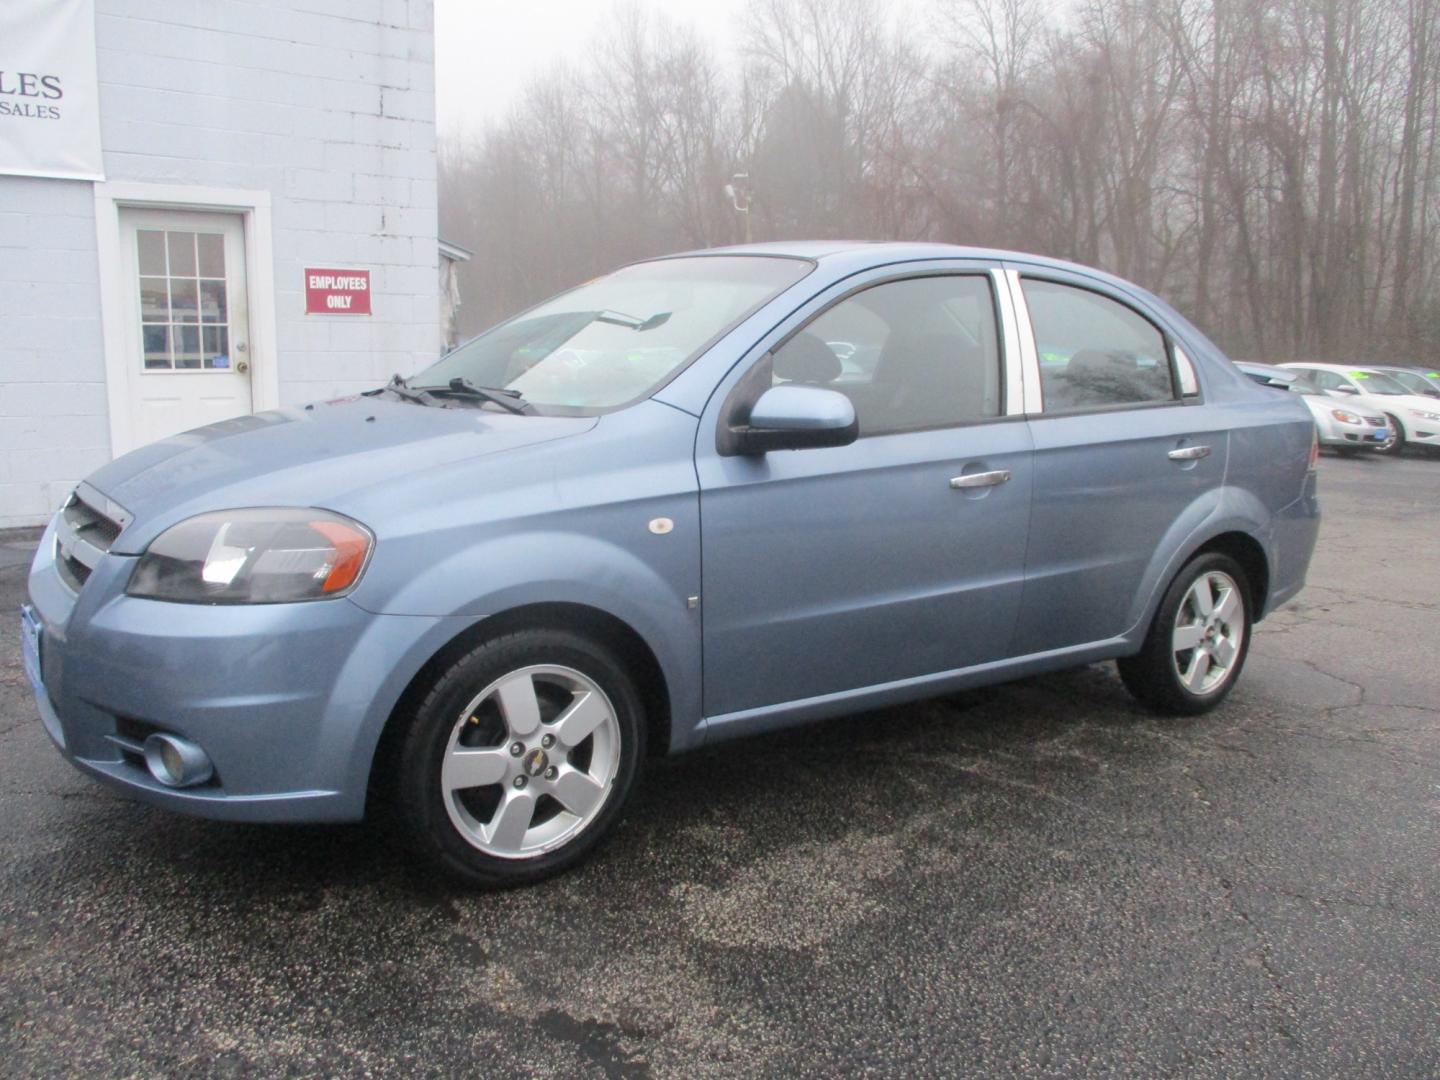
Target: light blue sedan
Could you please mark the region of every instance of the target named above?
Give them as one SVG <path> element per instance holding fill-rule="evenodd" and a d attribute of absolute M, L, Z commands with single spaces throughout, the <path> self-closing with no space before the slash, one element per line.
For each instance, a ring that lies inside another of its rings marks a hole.
<path fill-rule="evenodd" d="M 1125 684 L 1146 704 L 1168 713 L 1203 713 L 1228 695 L 1244 665 L 1254 623 L 1301 589 L 1318 528 L 1314 422 L 1301 399 L 1257 387 L 1176 311 L 1143 290 L 1095 270 L 1036 257 L 939 245 L 799 243 L 701 252 L 638 263 L 589 282 L 484 333 L 417 375 L 364 395 L 217 423 L 131 452 L 80 483 L 41 539 L 22 616 L 26 658 L 44 726 L 65 757 L 94 777 L 159 806 L 217 818 L 275 822 L 356 820 L 378 790 L 395 798 L 419 852 L 463 879 L 486 886 L 534 880 L 577 862 L 614 826 L 647 755 L 1032 674 L 1116 658 Z"/>

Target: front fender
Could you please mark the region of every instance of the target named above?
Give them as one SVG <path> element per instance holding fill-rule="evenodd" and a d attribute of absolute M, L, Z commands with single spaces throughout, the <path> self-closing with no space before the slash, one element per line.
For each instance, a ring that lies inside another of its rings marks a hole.
<path fill-rule="evenodd" d="M 1178 516 L 1157 546 L 1132 603 L 1130 627 L 1123 636 L 1128 644 L 1139 650 L 1167 587 L 1186 562 L 1209 541 L 1225 533 L 1238 532 L 1248 535 L 1259 542 L 1272 569 L 1275 563 L 1275 544 L 1272 514 L 1255 494 L 1242 488 L 1226 485 L 1203 492 Z"/>
<path fill-rule="evenodd" d="M 670 506 L 673 531 L 660 536 L 641 531 L 642 540 L 628 536 L 626 547 L 604 537 L 558 530 L 534 530 L 486 539 L 450 554 L 411 577 L 372 608 L 377 614 L 442 617 L 454 630 L 437 648 L 464 630 L 492 616 L 534 604 L 565 603 L 593 607 L 624 622 L 646 643 L 660 665 L 669 691 L 672 726 L 670 745 L 676 751 L 698 744 L 702 735 L 700 692 L 701 629 L 699 611 L 688 606 L 688 597 L 700 595 L 698 511 L 683 517 L 679 506 Z"/>

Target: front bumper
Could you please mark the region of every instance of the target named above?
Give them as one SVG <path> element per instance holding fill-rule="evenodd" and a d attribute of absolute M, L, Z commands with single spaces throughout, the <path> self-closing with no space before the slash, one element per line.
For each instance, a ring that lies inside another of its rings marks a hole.
<path fill-rule="evenodd" d="M 345 599 L 298 604 L 215 606 L 167 603 L 124 596 L 134 558 L 106 554 L 77 594 L 54 568 L 52 528 L 42 538 L 29 578 L 30 604 L 40 626 L 41 687 L 35 689 L 41 720 L 59 749 L 77 768 L 143 801 L 196 815 L 231 820 L 282 822 L 353 820 L 362 816 L 374 749 L 395 702 L 424 661 L 458 630 L 451 619 L 374 615 Z M 149 729 L 175 733 L 200 745 L 215 764 L 215 778 L 205 784 L 178 790 L 152 779 L 135 748 Z"/>
<path fill-rule="evenodd" d="M 1365 424 L 1355 425 L 1333 420 L 1319 428 L 1319 440 L 1322 447 L 1331 448 L 1348 447 L 1358 449 L 1373 449 L 1388 442 L 1391 434 L 1389 427 L 1378 427 Z"/>

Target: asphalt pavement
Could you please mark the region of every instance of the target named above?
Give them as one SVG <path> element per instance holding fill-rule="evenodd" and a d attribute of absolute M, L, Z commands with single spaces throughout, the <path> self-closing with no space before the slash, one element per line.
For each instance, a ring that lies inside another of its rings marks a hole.
<path fill-rule="evenodd" d="M 325 829 L 240 826 L 191 820 L 134 804 L 80 776 L 55 753 L 39 723 L 20 662 L 16 611 L 35 534 L 0 533 L 0 691 L 0 1072 L 8 1076 L 830 1076 L 1436 1077 L 1440 1061 L 1440 460 L 1323 460 L 1324 523 L 1307 590 L 1260 626 L 1241 685 L 1222 709 L 1195 720 L 1158 719 L 1137 708 L 1108 664 L 816 725 L 654 764 L 613 841 L 582 869 L 536 888 L 478 895 L 426 876 L 385 821 Z"/>

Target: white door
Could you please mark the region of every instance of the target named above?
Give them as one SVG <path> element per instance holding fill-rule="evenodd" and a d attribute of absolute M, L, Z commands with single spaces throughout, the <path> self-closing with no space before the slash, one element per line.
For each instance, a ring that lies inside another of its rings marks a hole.
<path fill-rule="evenodd" d="M 127 301 L 126 346 L 132 445 L 137 446 L 205 424 L 249 413 L 252 407 L 243 221 L 235 214 L 123 208 L 120 215 Z"/>

